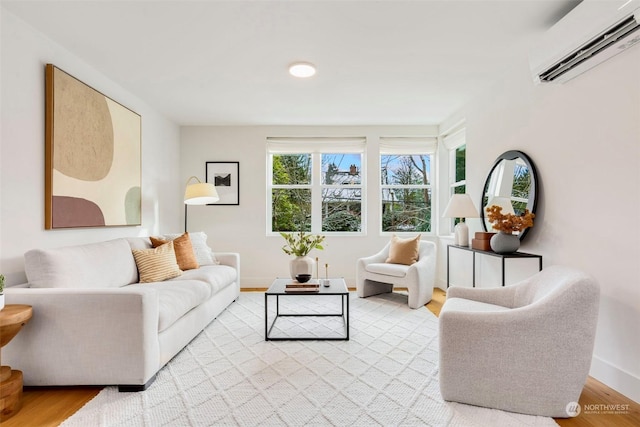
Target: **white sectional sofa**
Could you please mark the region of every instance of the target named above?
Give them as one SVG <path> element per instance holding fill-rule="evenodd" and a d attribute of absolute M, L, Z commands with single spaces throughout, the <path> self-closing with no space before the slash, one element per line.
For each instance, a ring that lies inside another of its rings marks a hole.
<path fill-rule="evenodd" d="M 117 239 L 98 243 L 54 249 L 28 251 L 25 255 L 25 271 L 29 283 L 5 288 L 6 304 L 27 304 L 33 306 L 33 317 L 2 352 L 2 363 L 23 371 L 25 386 L 88 385 L 118 385 L 121 392 L 145 390 L 154 379 L 157 372 L 240 295 L 239 255 L 234 253 L 215 253 L 216 263 L 185 271 L 178 277 L 161 282 L 138 283 L 139 275 L 132 249 L 152 248 L 148 237 Z"/>

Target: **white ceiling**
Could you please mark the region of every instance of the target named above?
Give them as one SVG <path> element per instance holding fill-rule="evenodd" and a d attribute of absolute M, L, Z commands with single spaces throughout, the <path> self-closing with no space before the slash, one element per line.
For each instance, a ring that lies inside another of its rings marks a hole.
<path fill-rule="evenodd" d="M 4 7 L 179 124 L 226 125 L 264 124 L 307 125 L 438 124 L 464 105 L 472 96 L 496 81 L 516 61 L 526 57 L 530 43 L 579 2 L 575 0 L 453 0 L 375 1 L 357 0 L 157 1 L 152 0 L 120 1 L 85 0 L 81 1 L 1 1 Z M 317 65 L 317 75 L 307 80 L 295 79 L 287 74 L 288 64 L 298 60 L 309 61 Z"/>

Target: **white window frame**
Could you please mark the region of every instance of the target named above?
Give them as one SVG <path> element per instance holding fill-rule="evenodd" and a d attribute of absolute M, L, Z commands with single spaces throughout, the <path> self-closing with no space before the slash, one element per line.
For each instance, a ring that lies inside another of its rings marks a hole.
<path fill-rule="evenodd" d="M 311 188 L 311 229 L 310 233 L 331 236 L 366 236 L 367 219 L 366 206 L 366 137 L 267 137 L 267 187 L 266 192 L 267 204 L 267 213 L 266 236 L 280 236 L 279 231 L 272 231 L 272 190 L 280 188 Z M 324 188 L 346 188 L 340 185 L 328 185 L 322 183 L 322 154 L 349 154 L 359 154 L 361 158 L 360 174 L 361 183 L 347 188 L 360 188 L 361 192 L 360 208 L 361 216 L 360 232 L 338 232 L 322 231 L 322 195 Z M 311 183 L 299 185 L 274 185 L 272 181 L 273 173 L 272 169 L 273 155 L 300 154 L 311 154 Z"/>
<path fill-rule="evenodd" d="M 437 138 L 433 137 L 381 137 L 380 142 L 378 156 L 378 179 L 377 181 L 379 202 L 377 208 L 380 219 L 379 224 L 379 234 L 382 236 L 389 236 L 395 234 L 402 235 L 404 234 L 415 235 L 416 231 L 387 231 L 383 230 L 383 225 L 382 205 L 384 202 L 382 194 L 384 188 L 395 189 L 429 189 L 431 195 L 430 199 L 431 213 L 430 224 L 432 229 L 428 232 L 418 232 L 424 235 L 430 236 L 436 234 L 435 211 L 437 205 L 433 202 L 436 196 L 436 160 Z M 425 185 L 394 185 L 382 184 L 382 155 L 416 156 L 427 155 L 431 158 L 429 161 L 430 165 L 429 184 Z"/>
<path fill-rule="evenodd" d="M 466 191 L 466 170 L 465 173 L 465 179 L 460 181 L 456 181 L 456 152 L 458 148 L 465 146 L 465 160 L 466 158 L 466 131 L 464 127 L 462 127 L 442 137 L 443 146 L 447 150 L 448 160 L 448 192 L 446 202 L 443 207 L 446 206 L 454 193 L 456 187 L 463 186 L 464 184 Z M 451 218 L 447 221 L 446 234 L 453 234 L 453 230 L 455 225 L 455 218 Z"/>

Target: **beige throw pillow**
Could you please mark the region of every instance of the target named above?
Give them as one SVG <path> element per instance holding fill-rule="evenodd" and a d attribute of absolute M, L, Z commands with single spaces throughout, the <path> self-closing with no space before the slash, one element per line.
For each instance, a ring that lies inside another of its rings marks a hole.
<path fill-rule="evenodd" d="M 181 275 L 182 273 L 178 266 L 172 241 L 153 249 L 132 250 L 138 269 L 140 283 L 158 282 L 173 278 Z"/>
<path fill-rule="evenodd" d="M 197 269 L 199 265 L 196 259 L 191 240 L 188 232 L 187 232 L 172 240 L 167 240 L 154 237 L 149 237 L 153 247 L 158 247 L 171 241 L 173 244 L 174 249 L 178 266 L 183 271 L 193 269 Z"/>
<path fill-rule="evenodd" d="M 388 263 L 408 265 L 411 265 L 418 260 L 421 235 L 419 235 L 414 238 L 403 239 L 393 235 L 391 240 L 391 244 L 389 250 L 389 256 L 385 262 Z"/>

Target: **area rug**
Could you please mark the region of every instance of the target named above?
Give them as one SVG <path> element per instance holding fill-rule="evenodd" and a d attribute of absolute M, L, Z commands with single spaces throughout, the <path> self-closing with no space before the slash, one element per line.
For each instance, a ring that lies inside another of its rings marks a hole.
<path fill-rule="evenodd" d="M 107 387 L 62 425 L 66 427 L 105 426 L 296 426 L 552 426 L 557 424 L 550 418 L 529 416 L 446 402 L 440 396 L 438 381 L 438 319 L 425 308 L 408 309 L 406 295 L 394 293 L 362 299 L 350 294 L 350 341 L 264 341 L 264 293 L 242 293 L 238 300 L 232 304 L 181 352 L 159 372 L 155 381 L 146 391 L 137 393 L 119 393 L 116 387 Z M 340 318 L 299 318 L 278 319 L 273 334 L 316 334 L 320 336 L 343 332 Z M 317 297 L 296 295 L 280 299 L 280 311 L 312 313 L 326 311 L 339 311 L 340 297 L 330 296 Z"/>

